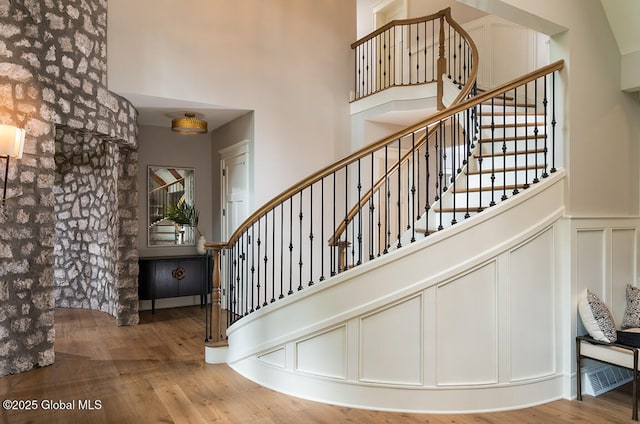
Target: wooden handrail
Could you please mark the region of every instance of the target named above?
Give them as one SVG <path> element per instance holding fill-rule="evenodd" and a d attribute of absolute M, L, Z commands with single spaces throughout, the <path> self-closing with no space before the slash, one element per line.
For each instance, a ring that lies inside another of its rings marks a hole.
<path fill-rule="evenodd" d="M 394 20 L 388 23 L 369 34 L 365 36 L 351 44 L 351 48 L 353 49 L 369 40 L 370 40 L 383 33 L 387 30 L 396 26 L 407 25 L 438 19 L 445 16 L 448 12 L 450 18 L 450 7 L 439 11 L 434 14 L 422 17 L 398 20 Z"/>
<path fill-rule="evenodd" d="M 347 215 L 346 219 L 341 221 L 334 233 L 328 240 L 328 244 L 331 246 L 337 246 L 341 235 L 346 229 L 349 222 L 357 215 L 359 210 L 365 206 L 370 199 L 380 188 L 384 183 L 384 181 L 407 161 L 415 149 L 419 149 L 427 142 L 426 133 L 416 144 L 411 150 L 404 154 L 399 161 L 393 164 L 386 174 L 379 178 L 372 188 L 366 191 L 358 204 L 354 205 Z M 429 138 L 433 137 L 437 133 L 430 133 Z"/>
<path fill-rule="evenodd" d="M 283 191 L 254 212 L 239 226 L 226 243 L 226 247 L 233 244 L 240 236 L 246 230 L 261 217 L 272 209 L 307 187 L 315 183 L 337 171 L 378 150 L 387 144 L 418 130 L 431 125 L 443 119 L 480 104 L 489 99 L 552 72 L 562 69 L 564 65 L 564 60 L 558 61 L 503 84 L 494 89 L 475 96 L 436 113 L 417 123 L 358 150 L 338 161 L 314 173 Z"/>

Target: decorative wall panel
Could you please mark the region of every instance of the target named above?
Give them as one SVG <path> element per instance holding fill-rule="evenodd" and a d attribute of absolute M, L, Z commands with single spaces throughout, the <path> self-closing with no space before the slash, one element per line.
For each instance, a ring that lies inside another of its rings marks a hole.
<path fill-rule="evenodd" d="M 497 285 L 496 262 L 490 262 L 448 283 L 438 286 L 437 291 L 436 345 L 437 385 L 467 385 L 495 383 L 498 377 L 497 366 Z"/>
<path fill-rule="evenodd" d="M 403 385 L 416 385 L 422 383 L 422 348 L 423 344 L 422 305 L 422 296 L 417 296 L 362 318 L 361 323 L 360 364 L 361 380 L 383 383 L 393 383 Z"/>
<path fill-rule="evenodd" d="M 342 326 L 332 330 L 298 342 L 296 348 L 296 369 L 302 372 L 331 377 L 338 378 L 346 378 L 346 327 Z"/>
<path fill-rule="evenodd" d="M 546 376 L 555 372 L 555 308 L 554 289 L 555 285 L 554 270 L 555 259 L 553 229 L 549 229 L 510 252 L 509 259 L 510 323 L 511 381 L 516 381 Z"/>

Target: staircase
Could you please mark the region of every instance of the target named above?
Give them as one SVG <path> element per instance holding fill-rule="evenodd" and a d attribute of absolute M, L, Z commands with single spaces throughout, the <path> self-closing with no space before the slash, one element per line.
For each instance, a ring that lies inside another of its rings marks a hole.
<path fill-rule="evenodd" d="M 510 408 L 557 398 L 565 382 L 558 369 L 555 347 L 559 333 L 554 320 L 556 291 L 552 252 L 560 247 L 554 234 L 564 207 L 564 172 L 555 167 L 555 74 L 565 66 L 559 61 L 480 94 L 475 91 L 477 52 L 467 34 L 444 13 L 421 20 L 406 20 L 407 25 L 424 25 L 398 32 L 439 35 L 439 41 L 424 42 L 422 58 L 429 58 L 428 49 L 441 51 L 432 78 L 424 77 L 425 83 L 438 82 L 438 105 L 446 106 L 442 98 L 446 65 L 460 93 L 448 106 L 412 126 L 361 149 L 290 187 L 253 213 L 226 242 L 206 244 L 213 258 L 212 301 L 207 307 L 207 357 L 226 362 L 238 372 L 267 387 L 306 398 L 351 406 L 409 411 L 473 411 Z M 376 87 L 375 70 L 382 69 L 363 60 L 357 64 L 360 96 L 368 96 Z M 384 27 L 364 40 L 380 40 L 388 28 Z M 455 52 L 450 59 L 444 58 L 445 45 Z M 379 51 L 379 44 L 356 51 Z M 409 75 L 409 85 L 413 81 L 410 70 L 393 75 Z"/>
<path fill-rule="evenodd" d="M 458 172 L 448 189 L 424 218 L 416 223 L 417 234 L 433 233 L 470 217 L 479 212 L 511 197 L 539 182 L 543 178 L 548 176 L 549 168 L 545 115 L 542 106 L 527 104 L 516 104 L 511 98 L 496 104 L 496 100 L 482 103 L 479 108 L 479 121 L 480 129 L 477 141 L 472 147 L 467 165 Z M 430 227 L 425 226 L 430 221 Z"/>

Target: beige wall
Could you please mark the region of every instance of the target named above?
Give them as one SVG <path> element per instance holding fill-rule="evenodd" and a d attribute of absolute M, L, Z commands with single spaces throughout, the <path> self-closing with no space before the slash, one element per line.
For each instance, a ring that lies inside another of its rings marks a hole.
<path fill-rule="evenodd" d="M 566 67 L 561 76 L 560 87 L 565 90 L 564 103 L 564 122 L 560 122 L 558 127 L 567 141 L 564 147 L 564 162 L 568 172 L 568 193 L 567 214 L 574 216 L 637 216 L 639 211 L 640 176 L 638 172 L 640 132 L 640 103 L 636 95 L 620 91 L 620 63 L 621 55 L 603 9 L 599 0 L 542 0 L 534 2 L 523 0 L 486 1 L 464 0 L 468 4 L 482 4 L 488 6 L 487 11 L 499 14 L 507 11 L 511 16 L 503 16 L 523 25 L 537 29 L 550 28 L 549 22 L 565 27 L 566 31 L 552 34 L 550 48 L 551 60 L 565 59 Z"/>
<path fill-rule="evenodd" d="M 349 144 L 349 93 L 353 80 L 352 54 L 349 46 L 355 39 L 355 0 L 246 0 L 238 1 L 216 0 L 186 0 L 179 2 L 164 0 L 109 0 L 108 44 L 109 88 L 125 96 L 135 94 L 206 103 L 223 107 L 255 111 L 254 163 L 255 167 L 255 198 L 253 205 L 257 207 L 296 181 L 347 153 Z"/>

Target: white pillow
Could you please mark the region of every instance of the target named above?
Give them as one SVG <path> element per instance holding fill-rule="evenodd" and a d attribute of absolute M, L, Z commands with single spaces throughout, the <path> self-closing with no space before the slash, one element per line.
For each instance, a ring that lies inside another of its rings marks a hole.
<path fill-rule="evenodd" d="M 597 340 L 612 343 L 617 340 L 617 334 L 614 320 L 607 306 L 602 302 L 598 296 L 591 291 L 587 290 L 580 300 L 578 306 L 579 314 L 585 328 L 591 337 Z"/>

